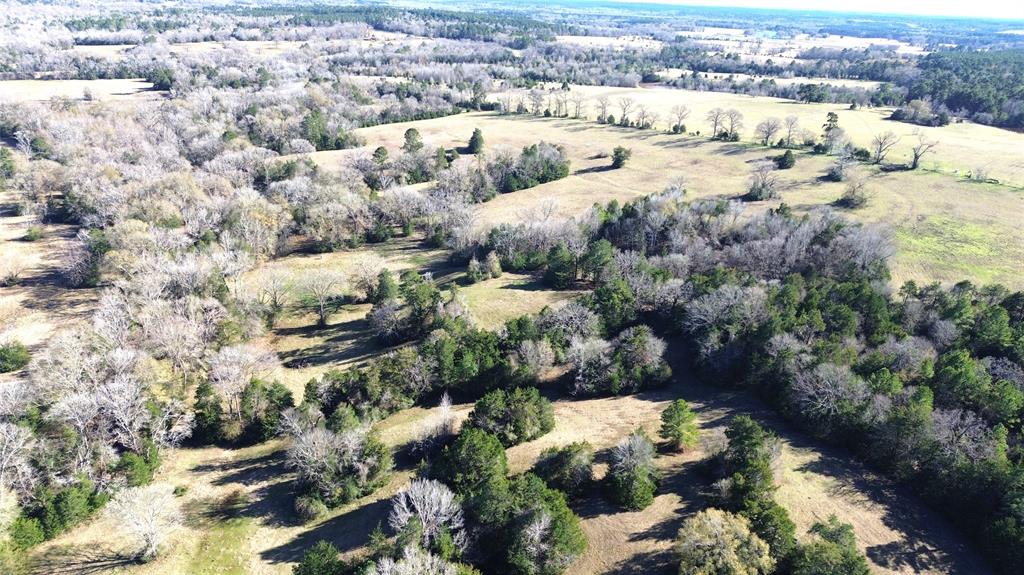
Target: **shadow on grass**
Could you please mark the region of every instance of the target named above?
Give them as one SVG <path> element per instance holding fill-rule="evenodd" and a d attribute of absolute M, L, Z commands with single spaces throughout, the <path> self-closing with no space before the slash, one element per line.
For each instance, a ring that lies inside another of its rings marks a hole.
<path fill-rule="evenodd" d="M 226 520 L 238 517 L 255 518 L 270 526 L 291 526 L 296 524 L 297 519 L 294 513 L 294 476 L 285 464 L 284 450 L 279 450 L 269 454 L 251 458 L 195 466 L 193 470 L 197 472 L 224 473 L 211 482 L 219 486 L 238 485 L 239 491 L 201 511 L 201 517 L 211 520 Z M 246 496 L 242 489 L 256 487 Z"/>
<path fill-rule="evenodd" d="M 108 572 L 130 566 L 138 563 L 137 559 L 114 551 L 108 547 L 99 547 L 95 545 L 81 546 L 57 546 L 49 549 L 30 563 L 30 572 L 34 575 L 87 575 Z"/>
<path fill-rule="evenodd" d="M 350 510 L 323 522 L 300 534 L 290 541 L 281 545 L 261 552 L 261 558 L 271 563 L 286 563 L 299 561 L 305 551 L 320 541 L 325 540 L 333 544 L 343 553 L 353 551 L 363 546 L 377 525 L 386 523 L 387 517 L 390 510 L 390 500 L 385 498 L 360 506 L 355 506 Z"/>

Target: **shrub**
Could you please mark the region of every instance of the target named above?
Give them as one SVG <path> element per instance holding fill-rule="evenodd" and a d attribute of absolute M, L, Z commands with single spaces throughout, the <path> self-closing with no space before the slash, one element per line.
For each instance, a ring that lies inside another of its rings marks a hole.
<path fill-rule="evenodd" d="M 28 242 L 32 242 L 37 241 L 42 238 L 43 232 L 42 228 L 38 226 L 32 226 L 27 229 L 25 234 L 22 238 L 22 240 Z"/>
<path fill-rule="evenodd" d="M 294 505 L 295 511 L 299 518 L 304 522 L 310 522 L 322 517 L 328 513 L 328 507 L 320 498 L 314 495 L 306 494 L 296 498 Z"/>
<path fill-rule="evenodd" d="M 476 402 L 474 409 L 469 418 L 469 425 L 493 433 L 506 446 L 511 446 L 538 438 L 554 428 L 554 416 L 550 401 L 540 395 L 536 388 L 518 388 L 509 393 L 500 389 L 492 391 Z"/>
<path fill-rule="evenodd" d="M 357 572 L 355 566 L 341 559 L 339 550 L 329 542 L 321 540 L 305 552 L 300 562 L 293 567 L 292 575 L 353 575 Z"/>
<path fill-rule="evenodd" d="M 644 509 L 652 503 L 657 485 L 657 477 L 654 462 L 654 446 L 643 430 L 637 430 L 625 438 L 611 452 L 611 466 L 608 473 L 609 490 L 613 500 L 625 509 L 636 510 Z"/>
<path fill-rule="evenodd" d="M 673 402 L 662 413 L 661 418 L 662 424 L 658 435 L 669 444 L 672 449 L 679 450 L 688 449 L 695 446 L 699 438 L 699 429 L 696 422 L 696 416 L 685 400 L 680 399 Z"/>
<path fill-rule="evenodd" d="M 793 150 L 786 150 L 782 155 L 775 158 L 775 163 L 778 169 L 790 169 L 794 167 L 796 162 L 796 158 L 792 151 Z"/>
<path fill-rule="evenodd" d="M 577 496 L 593 479 L 593 472 L 592 468 L 594 455 L 593 448 L 588 442 L 577 442 L 561 447 L 552 447 L 543 451 L 534 467 L 533 471 L 550 486 L 566 493 L 571 496 Z"/>
<path fill-rule="evenodd" d="M 773 572 L 774 562 L 768 552 L 768 545 L 751 531 L 746 519 L 718 509 L 706 509 L 688 518 L 679 531 L 675 548 L 680 560 L 680 574 L 695 574 L 759 575 Z"/>
<path fill-rule="evenodd" d="M 26 346 L 20 342 L 16 341 L 9 341 L 0 345 L 0 373 L 5 373 L 20 370 L 28 364 L 31 358 L 31 354 Z"/>
<path fill-rule="evenodd" d="M 621 146 L 616 146 L 613 151 L 611 168 L 618 169 L 624 167 L 627 162 L 631 157 L 631 149 L 625 148 Z"/>
<path fill-rule="evenodd" d="M 871 571 L 865 558 L 858 550 L 852 526 L 840 523 L 833 514 L 826 523 L 816 522 L 809 531 L 820 538 L 804 546 L 797 552 L 791 573 L 795 575 L 816 575 L 822 573 L 841 575 L 869 575 Z"/>
<path fill-rule="evenodd" d="M 27 549 L 32 547 L 41 543 L 46 539 L 42 525 L 39 519 L 22 515 L 16 518 L 11 524 L 8 530 L 10 539 L 18 549 Z"/>
<path fill-rule="evenodd" d="M 475 128 L 473 133 L 468 143 L 467 150 L 472 154 L 478 154 L 483 151 L 484 145 L 484 140 L 482 132 L 479 128 Z"/>

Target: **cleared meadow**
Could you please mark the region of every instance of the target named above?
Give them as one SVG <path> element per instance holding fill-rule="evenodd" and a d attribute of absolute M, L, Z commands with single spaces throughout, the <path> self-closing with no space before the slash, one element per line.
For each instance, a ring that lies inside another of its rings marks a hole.
<path fill-rule="evenodd" d="M 89 93 L 94 100 L 123 100 L 159 97 L 160 93 L 152 91 L 153 84 L 142 79 L 97 79 L 94 80 L 0 80 L 0 102 L 45 101 L 55 97 L 60 97 L 80 100 L 85 98 L 85 94 Z"/>
<path fill-rule="evenodd" d="M 474 113 L 423 121 L 379 126 L 357 130 L 367 141 L 366 149 L 316 153 L 312 158 L 329 172 L 353 154 L 367 153 L 380 144 L 397 153 L 407 128 L 417 127 L 428 147 L 463 147 L 475 127 L 483 131 L 487 147 L 519 148 L 543 140 L 564 146 L 572 162 L 572 174 L 564 179 L 499 197 L 479 206 L 477 225 L 482 231 L 501 222 L 518 221 L 533 214 L 540 203 L 554 202 L 558 216 L 576 216 L 598 202 L 627 201 L 663 189 L 674 177 L 683 177 L 691 197 L 736 198 L 745 192 L 753 165 L 778 155 L 780 151 L 746 143 L 713 142 L 704 137 L 676 136 L 657 131 L 606 126 L 583 120 Z M 933 160 L 927 156 L 920 171 L 886 171 L 874 166 L 859 166 L 854 177 L 865 177 L 871 199 L 865 209 L 840 211 L 850 218 L 868 223 L 883 223 L 893 228 L 897 249 L 891 264 L 895 286 L 907 280 L 953 282 L 968 279 L 981 283 L 1001 282 L 1012 288 L 1024 287 L 1019 265 L 1024 258 L 1024 191 L 1009 186 L 966 181 L 943 169 L 960 132 L 969 132 L 1024 145 L 1024 135 L 968 124 L 957 124 L 929 133 L 941 142 Z M 832 205 L 844 192 L 848 183 L 825 181 L 822 177 L 834 158 L 799 152 L 795 169 L 779 171 L 781 200 L 750 203 L 747 211 L 753 213 L 784 202 L 800 212 Z M 692 118 L 702 118 L 697 105 L 708 107 L 713 96 L 747 102 L 751 105 L 742 109 L 751 124 L 754 114 L 779 115 L 788 110 L 801 115 L 801 123 L 814 129 L 835 106 L 803 105 L 769 99 L 680 91 L 678 97 L 700 96 L 700 100 L 681 100 L 695 109 Z M 1024 175 L 1024 155 L 985 153 L 983 139 L 963 153 Z M 879 125 L 883 122 L 874 111 L 844 111 L 839 111 L 840 125 L 853 131 L 855 126 Z M 608 154 L 618 144 L 632 149 L 632 158 L 624 169 L 610 170 Z M 906 161 L 904 149 L 898 146 L 887 161 Z M 631 90 L 623 93 L 663 95 L 663 90 Z M 886 121 L 882 127 L 900 129 L 903 125 Z"/>

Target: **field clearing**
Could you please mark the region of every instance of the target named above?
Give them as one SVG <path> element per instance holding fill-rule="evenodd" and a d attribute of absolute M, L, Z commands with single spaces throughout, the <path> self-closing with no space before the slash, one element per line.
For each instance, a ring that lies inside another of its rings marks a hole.
<path fill-rule="evenodd" d="M 159 98 L 162 92 L 152 91 L 153 84 L 142 79 L 98 79 L 94 80 L 0 80 L 0 102 L 46 101 L 54 97 L 62 97 L 82 101 L 86 90 L 91 92 L 93 99 L 104 101 L 117 101 Z"/>
<path fill-rule="evenodd" d="M 880 86 L 881 82 L 855 79 L 840 79 L 796 76 L 792 77 L 757 76 L 739 73 L 726 73 L 704 72 L 698 74 L 702 77 L 717 80 L 733 79 L 737 84 L 750 80 L 756 82 L 764 80 L 772 80 L 776 85 L 783 86 L 806 84 L 827 84 L 840 87 L 853 88 L 874 89 Z M 680 78 L 683 74 L 690 75 L 693 71 L 677 68 L 664 69 L 658 74 L 665 78 L 672 79 Z"/>
<path fill-rule="evenodd" d="M 894 39 L 845 36 L 831 34 L 824 36 L 815 36 L 807 34 L 798 34 L 790 38 L 777 38 L 764 35 L 746 35 L 745 30 L 738 33 L 736 29 L 720 29 L 710 28 L 703 31 L 681 31 L 679 35 L 689 37 L 700 44 L 727 52 L 737 52 L 745 56 L 771 57 L 779 64 L 779 58 L 796 58 L 801 52 L 814 48 L 860 50 L 871 48 L 883 48 L 904 55 L 923 55 L 928 53 L 924 48 Z"/>
<path fill-rule="evenodd" d="M 736 197 L 744 193 L 753 164 L 776 156 L 780 152 L 751 144 L 714 142 L 707 139 L 601 125 L 588 121 L 474 113 L 416 122 L 378 126 L 357 130 L 368 142 L 363 151 L 320 152 L 312 157 L 327 170 L 336 169 L 347 154 L 366 153 L 381 144 L 396 154 L 407 128 L 417 127 L 427 146 L 463 147 L 475 127 L 483 131 L 487 147 L 507 146 L 516 149 L 542 140 L 563 145 L 572 162 L 572 174 L 564 179 L 499 197 L 480 205 L 476 225 L 481 231 L 502 222 L 519 221 L 536 216 L 538 205 L 554 201 L 557 216 L 570 217 L 584 212 L 596 202 L 626 201 L 661 190 L 673 177 L 682 176 L 692 197 Z M 897 252 L 891 263 L 894 286 L 908 280 L 954 283 L 963 279 L 981 282 L 1000 282 L 1015 290 L 1024 287 L 1020 261 L 1024 261 L 1024 191 L 1004 186 L 960 180 L 943 168 L 958 131 L 978 133 L 1024 144 L 1024 135 L 968 124 L 956 124 L 929 133 L 942 140 L 934 161 L 926 157 L 921 171 L 882 171 L 871 165 L 856 168 L 872 197 L 866 208 L 841 213 L 861 222 L 886 224 L 894 230 Z M 803 213 L 829 205 L 841 196 L 848 184 L 823 181 L 822 177 L 833 158 L 800 152 L 794 169 L 779 172 L 781 200 Z M 802 105 L 764 98 L 678 91 L 680 97 L 700 96 L 701 102 L 682 100 L 695 109 L 693 118 L 702 118 L 697 106 L 709 107 L 715 97 L 734 103 L 747 102 L 747 124 L 754 113 L 784 115 L 787 110 L 801 115 L 804 125 L 815 126 L 833 106 Z M 840 124 L 850 130 L 871 125 L 895 130 L 904 125 L 878 120 L 874 112 L 840 110 Z M 608 155 L 617 144 L 633 149 L 633 157 L 624 169 L 610 171 Z M 1013 159 L 1005 155 L 987 154 L 993 163 L 1016 164 L 1024 176 L 1024 156 Z M 748 203 L 750 214 L 778 205 L 779 201 Z M 624 90 L 624 94 L 673 94 L 666 90 Z M 889 161 L 905 161 L 902 149 L 895 151 Z M 977 143 L 968 154 L 985 156 Z"/>
<path fill-rule="evenodd" d="M 611 48 L 617 50 L 622 50 L 627 48 L 654 51 L 661 50 L 664 46 L 664 42 L 659 40 L 638 36 L 622 36 L 616 37 L 594 36 L 581 36 L 564 35 L 555 37 L 557 42 L 573 45 L 587 47 Z"/>
<path fill-rule="evenodd" d="M 33 349 L 39 348 L 55 332 L 79 321 L 84 321 L 90 316 L 99 296 L 98 289 L 68 289 L 62 286 L 58 272 L 61 254 L 77 230 L 72 226 L 51 224 L 41 225 L 42 237 L 32 243 L 22 240 L 29 228 L 36 223 L 32 216 L 14 216 L 9 213 L 15 200 L 15 193 L 7 191 L 0 194 L 0 273 L 13 268 L 22 270 L 18 285 L 0 288 L 0 316 L 12 318 L 10 322 L 0 327 L 0 337 L 11 336 Z M 2 374 L 0 377 L 13 377 L 13 374 Z"/>

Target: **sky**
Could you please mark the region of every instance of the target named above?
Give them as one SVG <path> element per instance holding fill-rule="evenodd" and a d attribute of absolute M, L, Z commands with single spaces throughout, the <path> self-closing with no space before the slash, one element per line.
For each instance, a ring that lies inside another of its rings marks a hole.
<path fill-rule="evenodd" d="M 908 14 L 936 16 L 968 16 L 988 18 L 1001 18 L 1024 19 L 1024 1 L 1018 0 L 859 0 L 853 2 L 844 2 L 813 0 L 613 0 L 623 2 L 641 2 L 666 4 L 788 9 L 868 12 Z"/>

